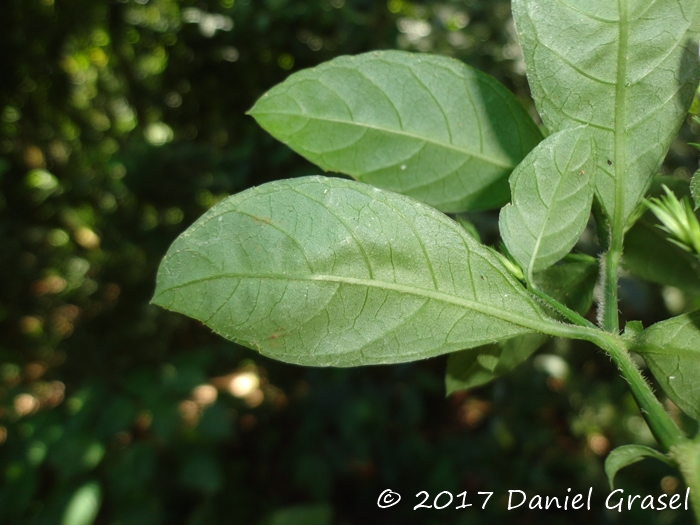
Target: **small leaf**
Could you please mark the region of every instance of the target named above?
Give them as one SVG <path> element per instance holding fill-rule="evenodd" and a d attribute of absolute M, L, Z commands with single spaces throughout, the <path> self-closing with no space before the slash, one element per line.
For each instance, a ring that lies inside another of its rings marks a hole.
<path fill-rule="evenodd" d="M 627 0 L 623 1 L 595 0 L 513 0 L 513 14 L 523 51 L 529 83 L 538 109 L 546 126 L 554 131 L 589 123 L 598 151 L 598 170 L 595 181 L 597 194 L 608 217 L 618 231 L 627 224 L 627 220 L 643 197 L 686 115 L 695 94 L 700 76 L 698 57 L 698 42 L 700 27 L 700 3 L 695 0 Z"/>
<path fill-rule="evenodd" d="M 700 208 L 700 169 L 695 173 L 691 179 L 690 185 L 690 189 L 693 201 L 694 207 L 696 211 Z"/>
<path fill-rule="evenodd" d="M 264 95 L 249 112 L 264 129 L 296 151 L 325 170 L 348 174 L 363 182 L 411 196 L 446 212 L 499 208 L 509 200 L 507 180 L 509 174 L 542 138 L 540 131 L 519 101 L 502 85 L 492 78 L 451 58 L 395 51 L 382 51 L 338 58 L 314 68 L 296 73 Z"/>
<path fill-rule="evenodd" d="M 445 381 L 447 395 L 457 391 L 466 390 L 483 385 L 512 370 L 523 362 L 548 340 L 547 336 L 540 334 L 526 334 L 508 340 L 450 354 L 448 358 Z"/>
<path fill-rule="evenodd" d="M 637 338 L 631 350 L 640 353 L 648 364 L 650 370 L 668 397 L 687 414 L 695 419 L 700 421 L 700 349 L 700 309 L 690 313 L 678 316 L 652 325 Z"/>
<path fill-rule="evenodd" d="M 672 460 L 660 452 L 645 446 L 639 445 L 626 445 L 613 449 L 607 457 L 605 463 L 605 471 L 612 491 L 614 488 L 614 479 L 616 474 L 620 469 L 638 462 L 647 457 L 657 459 L 669 465 L 675 466 Z"/>
<path fill-rule="evenodd" d="M 659 223 L 653 220 L 649 212 L 626 233 L 625 240 L 622 265 L 628 272 L 637 277 L 659 284 L 676 287 L 692 294 L 700 294 L 700 263 L 696 257 L 669 241 L 667 234 L 658 227 Z"/>
<path fill-rule="evenodd" d="M 593 150 L 585 126 L 553 134 L 538 145 L 515 170 L 510 179 L 512 194 L 512 203 L 501 209 L 499 220 L 501 234 L 510 254 L 518 261 L 530 282 L 534 273 L 549 267 L 567 254 L 577 242 L 588 221 L 593 195 L 591 176 L 595 167 Z"/>
<path fill-rule="evenodd" d="M 159 267 L 154 303 L 200 320 L 225 337 L 277 359 L 298 364 L 346 366 L 412 361 L 538 331 L 559 335 L 569 330 L 549 317 L 490 251 L 475 241 L 460 225 L 436 210 L 407 197 L 349 180 L 320 177 L 303 177 L 252 188 L 218 203 L 175 241 Z"/>
<path fill-rule="evenodd" d="M 514 369 L 528 358 L 550 338 L 540 334 L 527 334 L 504 341 L 450 354 L 448 358 L 445 381 L 447 394 L 480 386 Z M 583 315 L 589 311 L 592 303 L 593 291 L 598 275 L 597 259 L 581 255 L 568 255 L 562 263 L 535 274 L 535 283 L 545 292 L 563 304 Z"/>

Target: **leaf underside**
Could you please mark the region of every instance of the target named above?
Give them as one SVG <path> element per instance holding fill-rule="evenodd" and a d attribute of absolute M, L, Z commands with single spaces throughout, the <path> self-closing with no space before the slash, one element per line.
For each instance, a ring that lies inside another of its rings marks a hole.
<path fill-rule="evenodd" d="M 299 364 L 345 366 L 412 361 L 537 331 L 546 332 L 560 325 L 551 319 L 487 248 L 477 243 L 461 226 L 441 213 L 410 198 L 348 180 L 320 177 L 307 177 L 270 183 L 232 196 L 213 207 L 174 242 L 160 266 L 154 303 L 200 320 L 225 337 L 280 360 Z"/>
<path fill-rule="evenodd" d="M 653 325 L 643 332 L 631 349 L 643 356 L 651 371 L 663 390 L 673 402 L 687 414 L 696 420 L 700 420 L 700 310 L 669 319 Z"/>
<path fill-rule="evenodd" d="M 700 76 L 698 60 L 698 32 L 700 28 L 700 3 L 695 0 L 513 0 L 513 13 L 524 54 L 528 78 L 536 104 L 544 122 L 549 129 L 558 130 L 587 124 L 598 149 L 598 168 L 596 176 L 596 191 L 606 213 L 618 227 L 623 227 L 648 188 L 691 104 Z"/>
<path fill-rule="evenodd" d="M 595 151 L 584 126 L 562 131 L 550 136 L 538 145 L 515 170 L 510 178 L 512 193 L 512 203 L 502 208 L 499 219 L 499 226 L 503 240 L 510 254 L 518 261 L 530 281 L 534 272 L 543 270 L 564 257 L 576 244 L 588 221 L 593 195 L 591 176 L 595 168 Z"/>
<path fill-rule="evenodd" d="M 264 129 L 296 151 L 325 170 L 348 174 L 363 182 L 411 196 L 445 212 L 456 212 L 497 208 L 509 201 L 507 176 L 542 138 L 541 132 L 518 100 L 503 86 L 491 77 L 450 58 L 395 51 L 383 51 L 336 58 L 317 67 L 296 73 L 261 97 L 249 112 Z"/>

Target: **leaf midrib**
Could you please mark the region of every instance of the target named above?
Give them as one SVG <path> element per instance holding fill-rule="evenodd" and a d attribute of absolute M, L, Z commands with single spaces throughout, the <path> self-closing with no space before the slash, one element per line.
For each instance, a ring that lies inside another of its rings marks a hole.
<path fill-rule="evenodd" d="M 358 122 L 314 116 L 305 115 L 297 113 L 283 112 L 274 112 L 256 111 L 252 110 L 248 113 L 252 115 L 284 115 L 324 122 L 355 126 L 398 135 L 426 142 L 436 146 L 452 150 L 487 162 L 496 166 L 511 170 L 515 168 L 515 164 L 505 162 L 480 152 L 469 150 L 448 142 L 438 141 L 430 138 L 394 128 L 385 128 L 380 126 Z"/>
<path fill-rule="evenodd" d="M 309 274 L 299 275 L 272 273 L 254 273 L 230 272 L 188 281 L 179 285 L 169 287 L 157 294 L 153 300 L 156 304 L 162 294 L 199 283 L 228 278 L 237 279 L 269 279 L 289 281 L 330 282 L 335 283 L 369 287 L 398 292 L 449 303 L 536 331 L 556 336 L 573 338 L 580 338 L 580 328 L 566 325 L 551 319 L 534 319 L 526 317 L 447 293 L 429 289 L 373 279 L 357 278 L 324 274 Z"/>
<path fill-rule="evenodd" d="M 613 221 L 612 227 L 614 236 L 621 235 L 625 225 L 624 194 L 627 171 L 625 144 L 625 128 L 627 87 L 624 85 L 627 74 L 627 55 L 629 32 L 628 9 L 627 0 L 618 0 L 619 22 L 619 42 L 617 62 L 614 138 L 614 180 L 615 187 Z"/>
<path fill-rule="evenodd" d="M 580 135 L 575 144 L 571 149 L 569 157 L 564 172 L 558 170 L 558 166 L 556 166 L 556 159 L 554 163 L 560 176 L 553 194 L 552 198 L 546 207 L 545 217 L 541 224 L 536 238 L 536 242 L 527 269 L 529 282 L 533 282 L 534 267 L 536 262 L 542 241 L 545 235 L 554 206 L 556 202 L 560 187 L 564 182 L 570 166 L 573 155 L 580 142 L 582 137 Z M 536 178 L 535 182 L 538 186 L 538 194 L 539 192 L 539 182 Z M 540 200 L 544 203 L 542 198 L 540 192 Z M 571 223 L 565 226 L 569 227 Z"/>

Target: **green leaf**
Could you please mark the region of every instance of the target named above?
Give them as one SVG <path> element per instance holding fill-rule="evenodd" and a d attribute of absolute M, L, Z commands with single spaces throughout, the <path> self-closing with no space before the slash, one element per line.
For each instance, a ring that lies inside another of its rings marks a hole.
<path fill-rule="evenodd" d="M 480 245 L 454 221 L 430 207 L 409 198 L 352 181 L 320 177 L 305 177 L 271 183 L 234 195 L 213 207 L 174 242 L 159 268 L 154 303 L 201 320 L 221 335 L 277 359 L 298 364 L 346 366 L 402 362 L 420 359 L 538 331 L 569 336 L 571 328 L 550 319 L 486 246 Z"/>
<path fill-rule="evenodd" d="M 519 101 L 495 79 L 451 58 L 395 51 L 385 51 L 337 58 L 314 68 L 296 73 L 264 95 L 249 112 L 265 130 L 325 170 L 345 173 L 363 182 L 411 196 L 448 213 L 501 207 L 509 200 L 507 177 L 542 137 L 540 131 Z"/>
<path fill-rule="evenodd" d="M 672 466 L 675 464 L 669 458 L 660 452 L 645 446 L 639 445 L 626 445 L 613 449 L 607 457 L 605 463 L 605 471 L 612 491 L 614 488 L 614 479 L 616 474 L 620 469 L 638 462 L 647 457 L 654 458 Z"/>
<path fill-rule="evenodd" d="M 690 253 L 668 240 L 668 235 L 658 227 L 658 223 L 652 218 L 651 214 L 647 214 L 628 231 L 625 237 L 623 267 L 634 276 L 663 285 L 673 286 L 693 294 L 700 294 L 700 261 Z"/>
<path fill-rule="evenodd" d="M 663 390 L 673 402 L 687 414 L 695 419 L 700 421 L 700 349 L 700 309 L 690 313 L 678 316 L 652 325 L 637 338 L 631 350 L 640 353 L 648 364 L 650 370 Z"/>
<path fill-rule="evenodd" d="M 485 345 L 477 348 L 451 353 L 448 357 L 445 382 L 447 396 L 456 391 L 466 390 L 483 385 L 504 374 L 514 369 L 528 358 L 550 338 L 545 335 L 539 334 L 526 334 L 502 342 Z"/>
<path fill-rule="evenodd" d="M 512 193 L 512 204 L 507 205 L 500 211 L 499 224 L 502 237 L 509 252 L 522 267 L 528 281 L 532 281 L 533 273 L 547 268 L 565 256 L 575 245 L 586 226 L 590 213 L 593 195 L 591 176 L 595 168 L 593 148 L 585 126 L 554 133 L 538 145 L 515 170 L 510 178 Z"/>
<path fill-rule="evenodd" d="M 695 0 L 513 0 L 513 13 L 522 46 L 532 93 L 545 125 L 553 131 L 588 124 L 598 148 L 598 171 L 596 175 L 596 190 L 605 211 L 618 228 L 623 227 L 648 188 L 691 104 L 700 76 L 698 57 L 698 31 L 700 27 L 700 3 Z"/>
<path fill-rule="evenodd" d="M 693 201 L 694 206 L 694 210 L 698 210 L 700 207 L 700 169 L 695 173 L 691 179 L 690 184 L 690 189 Z"/>
<path fill-rule="evenodd" d="M 448 356 L 445 382 L 447 395 L 456 391 L 465 390 L 485 384 L 515 368 L 523 362 L 547 341 L 548 337 L 537 334 L 527 334 L 503 341 L 453 353 Z M 583 315 L 589 311 L 593 301 L 593 290 L 597 280 L 598 272 L 597 259 L 582 255 L 569 255 L 560 263 L 534 275 L 534 280 L 538 287 L 555 299 Z"/>

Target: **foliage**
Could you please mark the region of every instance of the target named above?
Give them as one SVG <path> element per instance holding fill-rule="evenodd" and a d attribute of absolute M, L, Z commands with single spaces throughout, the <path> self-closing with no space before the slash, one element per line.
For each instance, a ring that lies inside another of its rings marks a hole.
<path fill-rule="evenodd" d="M 620 370 L 668 462 L 679 467 L 692 493 L 696 515 L 700 520 L 700 449 L 661 405 L 629 352 L 641 352 L 662 389 L 688 416 L 698 421 L 696 389 L 697 310 L 660 322 L 645 331 L 639 321 L 630 321 L 624 337 L 619 337 L 618 276 L 626 232 L 641 218 L 647 193 L 673 139 L 686 116 L 700 82 L 697 54 L 700 5 L 694 2 L 624 0 L 615 4 L 605 3 L 514 0 L 513 9 L 535 102 L 545 125 L 554 133 L 539 143 L 535 125 L 495 83 L 466 67 L 435 57 L 385 51 L 340 58 L 294 75 L 262 96 L 250 113 L 273 135 L 325 169 L 346 173 L 361 182 L 309 176 L 265 185 L 232 196 L 212 208 L 174 242 L 161 264 L 153 303 L 201 320 L 216 332 L 277 359 L 298 364 L 349 366 L 404 362 L 470 348 L 477 351 L 449 364 L 447 387 L 479 385 L 504 371 L 495 372 L 499 363 L 516 366 L 543 342 L 521 339 L 531 333 L 589 341 L 607 352 Z M 577 243 L 593 211 L 601 248 L 598 326 L 539 288 L 535 275 L 559 262 Z M 688 200 L 682 205 L 665 185 L 666 198 L 646 202 L 679 248 L 697 252 L 698 223 Z M 425 204 L 447 212 L 466 212 L 502 206 L 508 175 L 513 201 L 500 210 L 499 225 L 506 252 L 503 256 L 476 241 L 475 234 Z M 609 456 L 606 469 L 611 482 L 617 470 L 653 453 L 634 445 Z"/>
<path fill-rule="evenodd" d="M 511 374 L 470 393 L 456 392 L 445 402 L 441 378 L 446 359 L 367 369 L 303 369 L 278 363 L 214 336 L 201 324 L 149 305 L 158 263 L 174 239 L 201 214 L 229 194 L 276 179 L 313 174 L 317 169 L 268 137 L 245 113 L 268 88 L 293 73 L 342 55 L 395 47 L 455 57 L 497 78 L 533 112 L 507 1 L 427 2 L 353 0 L 325 2 L 201 0 L 95 1 L 7 0 L 0 21 L 0 261 L 4 276 L 0 284 L 0 523 L 23 524 L 84 522 L 146 525 L 162 523 L 254 524 L 306 519 L 359 523 L 468 523 L 526 519 L 552 523 L 591 522 L 588 515 L 509 513 L 499 504 L 485 510 L 415 514 L 408 505 L 379 513 L 373 503 L 387 485 L 403 493 L 492 490 L 502 494 L 514 487 L 552 494 L 565 484 L 580 492 L 591 486 L 601 495 L 606 487 L 601 457 L 614 444 L 652 444 L 650 434 L 608 358 L 586 344 L 550 343 Z M 574 310 L 584 309 L 597 263 L 569 261 L 578 271 L 551 266 L 539 285 Z M 674 290 L 623 280 L 621 310 L 648 323 L 667 317 Z M 672 489 L 678 480 L 669 468 L 646 461 L 617 476 L 619 484 L 637 493 Z M 696 154 L 686 143 L 700 130 L 686 126 L 662 169 L 679 177 L 697 169 Z M 487 244 L 495 243 L 497 216 L 467 214 Z M 636 523 L 657 523 L 655 515 L 631 512 Z M 560 288 L 562 273 L 571 277 L 576 293 Z M 680 524 L 686 517 L 672 512 L 663 518 Z M 577 248 L 593 254 L 593 245 L 579 242 Z M 595 520 L 610 524 L 614 518 L 600 513 Z"/>

